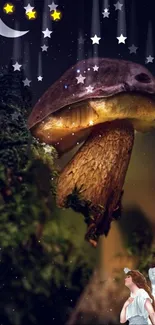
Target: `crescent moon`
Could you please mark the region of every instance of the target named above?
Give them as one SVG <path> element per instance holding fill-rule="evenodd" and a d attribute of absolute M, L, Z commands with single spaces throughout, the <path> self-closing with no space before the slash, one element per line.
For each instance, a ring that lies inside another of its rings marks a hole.
<path fill-rule="evenodd" d="M 15 38 L 20 37 L 24 35 L 30 31 L 21 31 L 15 30 L 9 27 L 0 19 L 0 35 L 8 38 Z"/>

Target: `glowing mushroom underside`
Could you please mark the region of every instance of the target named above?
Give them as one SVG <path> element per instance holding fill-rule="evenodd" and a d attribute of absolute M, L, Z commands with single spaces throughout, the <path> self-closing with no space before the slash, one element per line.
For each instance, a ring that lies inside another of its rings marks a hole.
<path fill-rule="evenodd" d="M 92 245 L 96 246 L 98 238 L 101 234 L 107 235 L 109 231 L 111 221 L 119 215 L 116 212 L 120 205 L 123 186 L 131 155 L 134 139 L 134 130 L 144 132 L 149 130 L 155 126 L 155 80 L 151 73 L 144 67 L 136 63 L 120 60 L 100 58 L 93 58 L 79 62 L 71 68 L 56 82 L 45 92 L 34 108 L 28 120 L 28 125 L 33 135 L 41 141 L 55 146 L 60 156 L 70 150 L 79 142 L 85 141 L 83 145 L 76 154 L 62 171 L 58 179 L 57 194 L 57 203 L 59 207 L 71 207 L 75 210 L 84 214 L 88 227 L 86 238 Z M 95 64 L 99 67 L 98 71 L 94 71 Z M 84 79 L 79 78 L 80 74 Z"/>

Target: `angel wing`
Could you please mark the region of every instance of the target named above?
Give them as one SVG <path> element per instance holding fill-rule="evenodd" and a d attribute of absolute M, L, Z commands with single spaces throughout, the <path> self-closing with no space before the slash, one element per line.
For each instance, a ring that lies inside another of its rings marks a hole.
<path fill-rule="evenodd" d="M 130 271 L 132 270 L 128 268 L 126 267 L 125 266 L 124 271 L 125 274 L 129 272 Z"/>
<path fill-rule="evenodd" d="M 149 278 L 151 282 L 151 284 L 155 284 L 155 266 L 154 268 L 150 268 L 148 272 Z"/>
<path fill-rule="evenodd" d="M 152 294 L 155 298 L 155 266 L 154 268 L 150 268 L 148 272 L 149 278 L 151 282 L 152 290 Z"/>

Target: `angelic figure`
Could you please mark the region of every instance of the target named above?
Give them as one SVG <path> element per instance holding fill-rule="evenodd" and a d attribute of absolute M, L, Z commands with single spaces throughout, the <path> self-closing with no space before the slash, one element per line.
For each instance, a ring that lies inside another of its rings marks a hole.
<path fill-rule="evenodd" d="M 120 314 L 120 323 L 124 323 L 129 320 L 129 325 L 151 325 L 149 324 L 155 325 L 155 299 L 154 301 L 155 293 L 155 267 L 149 269 L 148 275 L 151 282 L 151 288 L 148 284 L 146 279 L 143 274 L 136 270 L 131 270 L 127 268 L 124 268 L 125 275 L 125 285 L 129 288 L 130 292 L 130 296 L 124 304 Z"/>

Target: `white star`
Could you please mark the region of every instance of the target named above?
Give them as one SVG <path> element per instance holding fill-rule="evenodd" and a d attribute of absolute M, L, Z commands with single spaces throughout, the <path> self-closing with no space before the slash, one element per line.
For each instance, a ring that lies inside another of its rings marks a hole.
<path fill-rule="evenodd" d="M 24 86 L 30 86 L 31 80 L 30 81 L 27 77 L 24 81 L 23 79 Z"/>
<path fill-rule="evenodd" d="M 25 7 L 24 8 L 26 11 L 26 13 L 31 12 L 33 11 L 34 7 L 33 7 L 29 4 Z"/>
<path fill-rule="evenodd" d="M 47 53 L 48 46 L 46 46 L 45 43 L 42 47 L 41 45 L 42 51 L 46 51 Z"/>
<path fill-rule="evenodd" d="M 123 4 L 122 4 L 118 1 L 115 5 L 114 3 L 115 9 L 116 10 L 122 10 L 122 8 Z"/>
<path fill-rule="evenodd" d="M 44 34 L 44 38 L 48 37 L 51 38 L 51 35 L 49 35 L 53 32 L 51 31 L 47 28 L 46 29 L 46 30 L 41 32 Z"/>
<path fill-rule="evenodd" d="M 17 62 L 13 65 L 12 66 L 14 67 L 14 71 L 16 71 L 16 70 L 20 71 L 20 69 L 22 65 L 21 65 Z"/>
<path fill-rule="evenodd" d="M 96 65 L 93 67 L 94 71 L 98 71 L 99 67 Z"/>
<path fill-rule="evenodd" d="M 90 84 L 88 87 L 86 87 L 88 93 L 92 93 L 94 88 L 94 86 L 93 88 Z"/>
<path fill-rule="evenodd" d="M 91 39 L 93 43 L 91 44 L 99 44 L 99 40 L 102 38 L 99 38 L 96 34 L 95 36 L 91 38 Z"/>
<path fill-rule="evenodd" d="M 48 5 L 48 6 L 50 9 L 50 11 L 55 11 L 58 6 L 59 5 L 56 5 L 53 1 L 51 5 Z"/>
<path fill-rule="evenodd" d="M 104 12 L 102 12 L 103 17 L 105 18 L 109 18 L 110 13 L 108 9 L 106 8 L 105 7 Z"/>
<path fill-rule="evenodd" d="M 37 77 L 38 81 L 42 81 L 43 77 L 41 76 L 39 76 Z"/>
<path fill-rule="evenodd" d="M 120 37 L 117 37 L 117 38 L 119 42 L 119 44 L 122 43 L 126 44 L 125 43 L 125 39 L 126 41 L 127 37 L 124 37 L 121 33 Z"/>
<path fill-rule="evenodd" d="M 130 50 L 130 54 L 133 53 L 137 54 L 136 53 L 137 49 L 139 48 L 137 47 L 133 44 L 131 44 L 133 45 L 127 48 Z"/>
<path fill-rule="evenodd" d="M 86 77 L 84 77 L 80 74 L 77 78 L 76 76 L 77 82 L 77 84 L 82 83 L 84 84 L 84 79 L 86 79 Z"/>
<path fill-rule="evenodd" d="M 146 56 L 146 61 L 147 59 L 146 63 L 153 63 L 154 57 L 153 58 L 150 54 L 147 58 Z"/>

